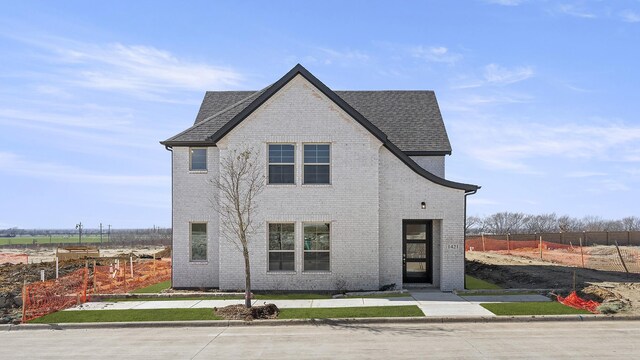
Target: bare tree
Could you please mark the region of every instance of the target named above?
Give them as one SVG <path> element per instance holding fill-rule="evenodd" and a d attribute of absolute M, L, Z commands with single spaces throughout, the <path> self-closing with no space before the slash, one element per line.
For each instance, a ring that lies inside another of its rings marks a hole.
<path fill-rule="evenodd" d="M 219 199 L 213 201 L 215 210 L 219 213 L 222 235 L 234 245 L 243 254 L 245 269 L 245 304 L 246 308 L 251 308 L 251 278 L 249 248 L 249 242 L 255 230 L 254 218 L 257 206 L 256 198 L 264 188 L 264 174 L 256 152 L 249 148 L 245 148 L 241 151 L 230 150 L 229 154 L 220 160 L 220 177 L 212 182 L 219 191 Z"/>
<path fill-rule="evenodd" d="M 490 233 L 496 234 L 500 234 L 517 233 L 521 231 L 524 223 L 525 214 L 521 213 L 503 212 L 499 212 L 501 213 L 496 213 L 488 217 L 485 221 L 487 229 Z"/>
<path fill-rule="evenodd" d="M 557 230 L 558 224 L 557 215 L 554 213 L 548 213 L 550 214 L 532 215 L 526 215 L 524 221 L 523 230 L 529 233 L 537 233 L 552 232 Z"/>
<path fill-rule="evenodd" d="M 626 231 L 631 231 L 640 230 L 640 217 L 633 216 L 629 216 L 622 219 L 621 222 L 623 225 L 623 229 Z"/>
<path fill-rule="evenodd" d="M 567 215 L 564 215 L 558 218 L 558 229 L 562 232 L 583 231 L 583 225 L 582 221 Z"/>
<path fill-rule="evenodd" d="M 465 229 L 468 234 L 473 233 L 479 233 L 483 231 L 483 219 L 477 216 L 468 216 L 466 222 L 466 229 Z"/>

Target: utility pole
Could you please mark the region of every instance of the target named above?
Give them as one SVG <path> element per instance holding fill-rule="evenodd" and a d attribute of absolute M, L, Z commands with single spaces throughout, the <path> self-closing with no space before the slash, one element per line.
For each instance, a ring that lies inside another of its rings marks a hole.
<path fill-rule="evenodd" d="M 108 242 L 110 242 L 110 236 L 111 226 L 109 223 L 108 228 Z"/>
<path fill-rule="evenodd" d="M 79 244 L 81 244 L 82 236 L 82 232 L 83 226 L 81 222 L 80 221 L 77 225 L 76 223 L 76 229 L 80 230 L 79 231 Z"/>
<path fill-rule="evenodd" d="M 100 225 L 100 243 L 102 244 L 103 240 L 103 236 L 102 238 L 103 232 L 103 226 L 101 222 Z"/>

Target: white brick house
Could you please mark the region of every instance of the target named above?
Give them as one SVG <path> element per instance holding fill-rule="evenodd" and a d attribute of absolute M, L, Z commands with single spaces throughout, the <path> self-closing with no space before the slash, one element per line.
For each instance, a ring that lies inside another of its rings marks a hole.
<path fill-rule="evenodd" d="M 401 287 L 409 283 L 427 283 L 446 291 L 464 288 L 464 229 L 467 195 L 475 193 L 479 187 L 445 180 L 444 157 L 452 152 L 434 93 L 429 91 L 332 91 L 299 64 L 276 82 L 261 91 L 207 92 L 194 126 L 161 143 L 172 151 L 173 284 L 175 288 L 219 288 L 225 290 L 244 289 L 244 265 L 241 253 L 229 242 L 220 238 L 219 214 L 212 208 L 217 190 L 211 182 L 219 176 L 219 160 L 232 150 L 255 149 L 264 163 L 265 188 L 258 198 L 257 230 L 251 241 L 252 284 L 254 290 L 373 290 L 391 284 Z"/>

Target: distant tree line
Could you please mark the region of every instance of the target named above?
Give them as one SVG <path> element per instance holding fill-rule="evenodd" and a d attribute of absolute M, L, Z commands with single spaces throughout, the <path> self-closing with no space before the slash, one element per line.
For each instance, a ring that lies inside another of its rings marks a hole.
<path fill-rule="evenodd" d="M 156 239 L 171 238 L 172 228 L 162 228 L 158 227 L 135 229 L 118 229 L 103 227 L 102 232 L 103 236 L 110 234 L 111 239 L 117 241 L 121 241 L 133 239 L 139 240 L 144 239 Z M 15 227 L 7 229 L 0 229 L 0 237 L 42 236 L 78 236 L 78 229 L 22 229 Z M 83 236 L 100 234 L 100 228 L 82 228 Z"/>
<path fill-rule="evenodd" d="M 593 232 L 616 231 L 636 231 L 640 230 L 640 217 L 633 216 L 627 217 L 617 220 L 609 220 L 596 216 L 586 216 L 582 218 L 575 218 L 567 215 L 559 216 L 554 213 L 535 215 L 526 214 L 519 212 L 500 212 L 485 217 L 475 216 L 471 216 L 467 217 L 466 228 L 468 234 L 523 234 L 569 232 L 580 232 L 584 231 Z"/>

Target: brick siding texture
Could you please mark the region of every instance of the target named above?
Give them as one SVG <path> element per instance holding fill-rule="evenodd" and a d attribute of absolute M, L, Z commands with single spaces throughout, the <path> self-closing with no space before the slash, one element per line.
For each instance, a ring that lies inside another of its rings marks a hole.
<path fill-rule="evenodd" d="M 302 77 L 297 76 L 208 151 L 209 171 L 205 174 L 189 173 L 189 148 L 173 147 L 173 164 L 174 287 L 218 287 L 225 290 L 244 289 L 244 264 L 241 254 L 228 235 L 221 232 L 217 213 L 212 209 L 211 200 L 217 193 L 210 181 L 218 175 L 218 161 L 234 150 L 251 149 L 256 152 L 267 174 L 267 143 L 295 143 L 295 185 L 267 185 L 256 201 L 258 205 L 255 220 L 255 231 L 250 239 L 252 283 L 254 290 L 371 290 L 390 283 L 402 286 L 402 219 L 434 219 L 434 284 L 445 290 L 461 288 L 463 283 L 463 249 L 464 191 L 439 186 L 419 176 L 383 147 L 382 143 Z M 331 224 L 331 267 L 329 272 L 305 272 L 303 268 L 303 226 L 304 222 L 327 222 Z M 295 222 L 295 272 L 268 272 L 267 226 L 269 222 Z M 303 143 L 331 143 L 331 185 L 303 185 Z M 189 262 L 189 221 L 207 221 L 209 232 L 208 263 Z M 440 244 L 458 244 L 458 250 L 444 249 Z M 420 209 L 420 201 L 427 201 L 427 210 Z"/>

